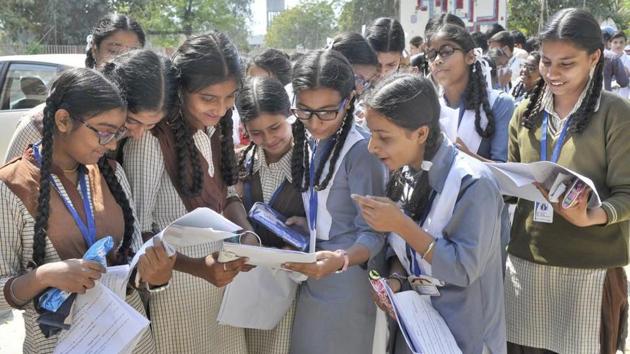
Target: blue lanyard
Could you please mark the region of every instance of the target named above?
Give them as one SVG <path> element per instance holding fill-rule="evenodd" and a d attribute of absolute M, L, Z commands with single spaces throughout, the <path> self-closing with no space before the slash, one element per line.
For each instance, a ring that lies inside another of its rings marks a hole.
<path fill-rule="evenodd" d="M 50 182 L 57 191 L 67 209 L 70 213 L 79 229 L 88 248 L 94 244 L 96 240 L 96 232 L 95 221 L 89 201 L 89 195 L 87 185 L 88 177 L 80 170 L 78 175 L 84 210 L 88 225 L 86 226 L 73 205 L 69 198 L 65 198 L 61 192 L 60 188 L 54 179 L 50 176 Z M 33 150 L 34 158 L 41 167 L 41 157 L 39 149 L 41 142 L 40 142 L 33 145 Z"/>
<path fill-rule="evenodd" d="M 464 106 L 464 102 L 462 97 L 459 107 L 459 111 L 458 126 L 458 128 L 461 123 L 466 110 Z"/>
<path fill-rule="evenodd" d="M 309 219 L 309 228 L 312 233 L 316 230 L 318 209 L 318 192 L 315 188 L 315 159 L 317 150 L 319 143 L 314 144 L 314 145 L 309 167 L 309 211 L 308 215 Z M 325 147 L 327 149 L 331 148 L 334 144 L 334 139 L 330 139 L 327 143 Z"/>
<path fill-rule="evenodd" d="M 410 264 L 410 269 L 414 276 L 419 276 L 423 273 L 420 268 L 420 262 L 418 262 L 415 255 L 416 253 L 414 249 L 406 242 L 406 254 Z M 429 214 L 434 200 L 437 194 L 435 191 L 432 191 L 427 205 L 420 218 L 419 225 L 422 226 L 426 220 Z"/>
<path fill-rule="evenodd" d="M 543 118 L 541 135 L 540 150 L 541 161 L 548 161 L 547 150 L 548 121 L 549 119 L 548 114 L 545 110 Z M 564 124 L 561 131 L 560 135 L 556 143 L 553 147 L 553 149 L 551 161 L 555 163 L 558 161 L 560 153 L 568 132 L 568 128 L 571 118 L 569 118 Z"/>

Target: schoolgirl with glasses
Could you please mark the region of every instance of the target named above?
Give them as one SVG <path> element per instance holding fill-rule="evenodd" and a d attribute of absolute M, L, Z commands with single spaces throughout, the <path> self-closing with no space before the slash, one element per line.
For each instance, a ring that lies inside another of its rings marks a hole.
<path fill-rule="evenodd" d="M 303 222 L 308 225 L 310 236 L 310 250 L 316 252 L 318 261 L 310 264 L 285 264 L 286 268 L 307 275 L 308 279 L 302 283 L 297 302 L 291 341 L 291 353 L 371 353 L 377 309 L 370 298 L 368 275 L 366 263 L 381 250 L 385 239 L 369 227 L 361 216 L 357 206 L 351 198 L 351 194 L 383 196 L 387 172 L 377 159 L 368 152 L 366 135 L 355 126 L 353 116 L 355 79 L 351 65 L 345 57 L 333 50 L 319 50 L 308 53 L 295 64 L 292 82 L 295 94 L 295 101 L 292 112 L 298 119 L 293 125 L 292 183 L 301 191 L 307 218 Z"/>
<path fill-rule="evenodd" d="M 26 333 L 23 349 L 24 353 L 52 353 L 58 340 L 58 333 L 39 331 L 37 319 L 38 298 L 47 288 L 55 288 L 72 293 L 84 294 L 87 289 L 92 288 L 105 270 L 100 264 L 82 259 L 83 255 L 90 246 L 103 237 L 112 236 L 115 242 L 114 250 L 108 255 L 108 265 L 127 264 L 143 242 L 135 217 L 130 188 L 121 166 L 106 157 L 106 152 L 115 150 L 117 143 L 125 134 L 126 104 L 117 85 L 95 70 L 82 68 L 65 71 L 54 83 L 44 109 L 42 140 L 28 147 L 23 154 L 0 169 L 0 212 L 2 237 L 0 243 L 0 284 L 4 289 L 0 296 L 0 309 L 11 307 L 25 310 L 24 314 Z M 174 257 L 167 257 L 162 246 L 156 246 L 151 253 L 151 261 L 145 253 L 140 259 L 138 273 L 149 289 L 167 284 L 171 277 Z M 141 338 L 134 353 L 154 353 L 156 347 L 148 330 Z M 126 301 L 144 315 L 143 304 L 137 291 L 130 284 Z"/>

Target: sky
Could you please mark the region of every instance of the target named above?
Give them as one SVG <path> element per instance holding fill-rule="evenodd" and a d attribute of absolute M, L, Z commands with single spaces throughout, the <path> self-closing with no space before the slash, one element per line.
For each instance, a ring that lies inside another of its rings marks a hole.
<path fill-rule="evenodd" d="M 254 0 L 252 6 L 252 22 L 250 25 L 251 34 L 255 35 L 266 34 L 266 0 Z M 289 7 L 294 6 L 299 3 L 299 0 L 285 0 L 287 6 Z"/>

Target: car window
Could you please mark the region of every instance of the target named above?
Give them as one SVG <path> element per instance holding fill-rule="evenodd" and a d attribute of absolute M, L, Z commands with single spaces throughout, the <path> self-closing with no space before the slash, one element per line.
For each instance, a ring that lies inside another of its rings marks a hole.
<path fill-rule="evenodd" d="M 31 108 L 45 101 L 50 87 L 54 79 L 58 76 L 59 68 L 57 65 L 18 63 L 11 63 L 8 69 L 0 94 L 0 110 L 26 109 Z"/>

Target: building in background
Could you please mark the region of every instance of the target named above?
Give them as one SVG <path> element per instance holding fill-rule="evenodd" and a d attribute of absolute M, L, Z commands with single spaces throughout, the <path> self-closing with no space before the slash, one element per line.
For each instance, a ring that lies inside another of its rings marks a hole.
<path fill-rule="evenodd" d="M 410 38 L 417 35 L 424 37 L 424 28 L 429 18 L 444 13 L 451 13 L 456 15 L 463 19 L 471 31 L 479 30 L 483 31 L 487 26 L 498 23 L 505 27 L 507 22 L 508 0 L 400 0 L 400 21 L 406 33 L 406 37 Z"/>
<path fill-rule="evenodd" d="M 286 8 L 285 0 L 266 0 L 266 11 L 267 15 L 266 20 L 267 18 L 266 24 L 268 30 L 274 18 L 285 10 Z"/>

